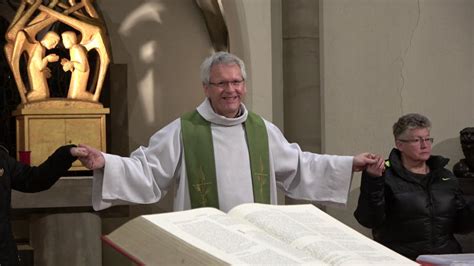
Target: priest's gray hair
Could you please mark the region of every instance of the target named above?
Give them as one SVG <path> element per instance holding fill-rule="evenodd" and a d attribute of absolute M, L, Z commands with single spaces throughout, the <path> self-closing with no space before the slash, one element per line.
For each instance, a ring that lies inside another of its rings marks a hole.
<path fill-rule="evenodd" d="M 415 129 L 423 129 L 425 128 L 430 129 L 431 127 L 431 123 L 429 119 L 423 115 L 416 113 L 409 113 L 399 118 L 397 122 L 393 125 L 393 134 L 396 140 L 408 130 Z"/>
<path fill-rule="evenodd" d="M 210 73 L 212 66 L 221 64 L 230 65 L 236 64 L 240 67 L 241 73 L 243 80 L 246 80 L 246 71 L 244 62 L 240 58 L 233 54 L 226 52 L 221 51 L 213 54 L 205 59 L 201 65 L 200 69 L 201 73 L 201 80 L 204 85 L 209 85 L 210 81 Z"/>

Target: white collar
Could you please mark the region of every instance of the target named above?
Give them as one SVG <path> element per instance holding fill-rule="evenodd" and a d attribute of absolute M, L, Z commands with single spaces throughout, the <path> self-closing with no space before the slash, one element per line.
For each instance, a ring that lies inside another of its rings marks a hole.
<path fill-rule="evenodd" d="M 202 117 L 206 120 L 212 123 L 224 126 L 232 126 L 244 123 L 246 120 L 248 113 L 247 109 L 243 103 L 241 103 L 240 110 L 241 115 L 239 117 L 233 118 L 228 118 L 219 114 L 215 113 L 212 107 L 208 98 L 206 98 L 197 108 L 197 110 Z"/>

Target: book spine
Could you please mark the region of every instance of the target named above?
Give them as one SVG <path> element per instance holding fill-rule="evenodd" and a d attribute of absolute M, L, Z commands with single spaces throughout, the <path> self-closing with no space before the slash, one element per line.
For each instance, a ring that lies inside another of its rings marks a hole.
<path fill-rule="evenodd" d="M 110 246 L 123 255 L 131 260 L 131 261 L 137 265 L 142 266 L 143 266 L 146 264 L 140 260 L 126 251 L 122 248 L 116 244 L 105 235 L 102 235 L 101 238 L 102 241 Z"/>

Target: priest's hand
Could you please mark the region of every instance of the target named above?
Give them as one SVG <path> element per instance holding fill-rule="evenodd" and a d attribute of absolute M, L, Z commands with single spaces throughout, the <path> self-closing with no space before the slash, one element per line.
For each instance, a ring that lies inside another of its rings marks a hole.
<path fill-rule="evenodd" d="M 82 157 L 87 156 L 88 152 L 85 148 L 77 147 L 71 147 L 70 152 L 72 156 L 77 157 Z"/>
<path fill-rule="evenodd" d="M 72 148 L 70 153 L 74 156 L 78 157 L 78 159 L 82 164 L 82 165 L 91 170 L 99 169 L 104 167 L 105 165 L 105 159 L 101 151 L 87 145 L 81 144 L 79 144 L 77 148 Z"/>
<path fill-rule="evenodd" d="M 379 165 L 380 164 L 380 160 L 383 160 L 381 156 L 379 155 L 374 154 L 370 153 L 360 153 L 362 154 L 355 155 L 353 158 L 353 166 L 352 168 L 353 172 L 358 172 L 364 170 L 369 166 L 375 165 Z M 382 166 L 383 168 L 383 164 L 382 162 Z"/>

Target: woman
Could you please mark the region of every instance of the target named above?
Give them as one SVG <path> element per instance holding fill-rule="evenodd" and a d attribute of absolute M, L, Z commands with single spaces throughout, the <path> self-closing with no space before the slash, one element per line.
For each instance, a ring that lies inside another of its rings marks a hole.
<path fill-rule="evenodd" d="M 10 220 L 11 198 L 11 190 L 13 189 L 24 192 L 38 192 L 50 188 L 70 167 L 80 153 L 81 148 L 77 148 L 73 145 L 69 145 L 58 148 L 45 162 L 38 166 L 29 166 L 19 162 L 9 156 L 7 151 L 3 146 L 0 150 L 0 265 L 19 265 L 17 248 L 12 233 Z"/>
<path fill-rule="evenodd" d="M 361 190 L 357 208 L 354 214 L 359 223 L 364 226 L 372 229 L 374 239 L 397 252 L 411 259 L 415 260 L 420 254 L 436 254 L 461 253 L 461 247 L 454 237 L 453 233 L 466 233 L 474 229 L 474 215 L 465 201 L 456 178 L 451 171 L 444 168 L 448 162 L 446 158 L 431 155 L 433 139 L 430 135 L 431 122 L 424 116 L 419 114 L 408 114 L 401 117 L 393 126 L 396 147 L 391 152 L 388 159 L 385 163 L 385 171 L 376 165 L 370 166 L 362 174 Z"/>

